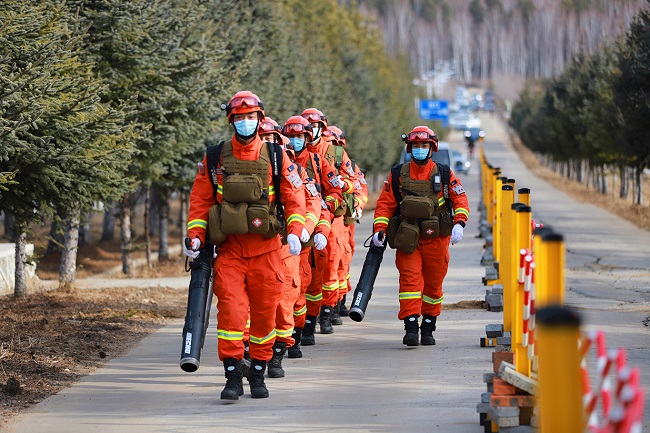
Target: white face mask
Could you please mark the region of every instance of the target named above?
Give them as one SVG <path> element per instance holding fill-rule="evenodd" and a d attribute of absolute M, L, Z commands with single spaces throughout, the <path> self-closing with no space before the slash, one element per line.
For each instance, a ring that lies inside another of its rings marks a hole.
<path fill-rule="evenodd" d="M 258 125 L 258 120 L 243 119 L 245 120 L 236 121 L 233 125 L 237 134 L 244 138 L 249 138 L 253 136 L 257 133 Z"/>
<path fill-rule="evenodd" d="M 313 141 L 316 141 L 319 137 L 320 139 L 321 129 L 320 125 L 316 126 L 312 126 L 313 137 Z"/>

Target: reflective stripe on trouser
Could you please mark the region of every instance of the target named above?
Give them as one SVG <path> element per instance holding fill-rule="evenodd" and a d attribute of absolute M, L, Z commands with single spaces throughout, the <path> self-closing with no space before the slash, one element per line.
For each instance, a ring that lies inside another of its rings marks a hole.
<path fill-rule="evenodd" d="M 275 340 L 275 321 L 276 309 L 284 287 L 284 279 L 280 249 L 249 258 L 242 257 L 235 248 L 225 244 L 220 247 L 215 266 L 214 293 L 217 298 L 218 355 L 220 360 L 227 358 L 242 359 L 244 351 L 244 344 L 242 340 L 249 314 L 250 304 L 250 339 L 249 354 L 254 359 L 266 361 L 271 359 L 273 354 L 272 347 Z"/>
<path fill-rule="evenodd" d="M 312 275 L 312 271 L 310 259 L 311 251 L 312 247 L 308 247 L 301 251 L 300 258 L 300 293 L 293 307 L 294 328 L 304 328 L 305 324 L 307 310 L 305 297 L 307 289 L 311 281 Z"/>
<path fill-rule="evenodd" d="M 343 216 L 334 217 L 331 227 L 330 234 L 328 238 L 328 243 L 326 248 L 327 252 L 327 263 L 322 274 L 322 292 L 323 298 L 322 305 L 332 307 L 336 305 L 339 299 L 339 266 L 343 252 L 342 241 L 343 237 L 344 225 Z"/>
<path fill-rule="evenodd" d="M 400 274 L 399 278 L 400 308 L 398 318 L 402 320 L 411 315 L 427 315 L 436 316 L 440 315 L 443 295 L 442 285 L 448 269 L 449 257 L 449 236 L 425 241 L 421 241 L 414 253 L 408 254 L 400 251 L 396 251 L 396 258 L 395 262 Z"/>
<path fill-rule="evenodd" d="M 352 250 L 349 239 L 350 237 L 350 229 L 354 226 L 350 225 L 351 226 L 344 226 L 341 245 L 341 258 L 338 269 L 339 289 L 338 296 L 338 300 L 342 299 L 350 289 L 348 285 L 348 277 L 350 270 L 350 266 L 352 259 Z"/>
<path fill-rule="evenodd" d="M 285 280 L 283 293 L 276 310 L 276 341 L 287 343 L 287 347 L 291 347 L 294 343 L 292 336 L 294 325 L 294 317 L 293 313 L 294 305 L 300 294 L 300 277 L 299 272 L 300 256 L 288 256 L 283 259 L 282 263 Z"/>

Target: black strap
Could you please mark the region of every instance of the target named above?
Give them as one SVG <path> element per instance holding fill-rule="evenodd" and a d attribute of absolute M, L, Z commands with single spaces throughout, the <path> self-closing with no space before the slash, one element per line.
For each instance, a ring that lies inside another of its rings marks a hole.
<path fill-rule="evenodd" d="M 403 164 L 398 164 L 394 165 L 391 169 L 391 187 L 393 191 L 394 196 L 397 203 L 397 207 L 395 211 L 394 216 L 398 216 L 401 211 L 401 207 L 402 197 L 399 180 L 400 176 L 401 169 Z"/>
<path fill-rule="evenodd" d="M 284 211 L 280 196 L 281 173 L 283 157 L 283 151 L 281 147 L 278 143 L 268 142 L 269 154 L 271 159 L 272 179 L 275 191 L 275 197 L 277 216 L 282 225 L 286 224 Z"/>
<path fill-rule="evenodd" d="M 220 165 L 221 151 L 225 141 L 221 141 L 219 144 L 215 145 L 208 146 L 206 150 L 206 154 L 209 174 L 209 177 L 213 187 L 215 197 L 216 197 L 218 188 L 218 183 L 217 170 Z"/>
<path fill-rule="evenodd" d="M 316 170 L 318 174 L 318 180 L 317 184 L 319 187 L 319 191 L 324 191 L 322 183 L 323 178 L 322 173 L 320 159 L 318 155 L 319 154 L 314 153 L 313 156 L 314 156 L 314 160 L 316 164 Z"/>

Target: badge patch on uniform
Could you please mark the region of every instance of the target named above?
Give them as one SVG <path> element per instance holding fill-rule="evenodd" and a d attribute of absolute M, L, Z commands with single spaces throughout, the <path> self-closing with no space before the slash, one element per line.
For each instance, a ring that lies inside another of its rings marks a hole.
<path fill-rule="evenodd" d="M 325 201 L 321 199 L 321 205 L 322 209 L 326 210 L 328 209 L 327 205 Z"/>
<path fill-rule="evenodd" d="M 354 172 L 352 168 L 350 167 L 346 167 L 346 170 L 350 176 L 354 176 Z"/>
<path fill-rule="evenodd" d="M 452 186 L 452 190 L 458 195 L 465 193 L 465 191 L 462 185 L 460 184 L 459 184 L 453 187 Z"/>
<path fill-rule="evenodd" d="M 334 173 L 330 171 L 328 174 L 328 177 L 332 177 L 334 174 Z"/>
<path fill-rule="evenodd" d="M 199 162 L 198 165 L 198 172 L 202 175 L 206 174 L 205 173 L 205 167 L 203 163 L 201 162 Z"/>
<path fill-rule="evenodd" d="M 360 180 L 361 184 L 366 185 L 367 185 L 367 182 L 364 177 L 361 177 Z"/>
<path fill-rule="evenodd" d="M 452 186 L 457 184 L 458 182 L 457 178 L 456 180 L 455 178 L 451 183 Z"/>
<path fill-rule="evenodd" d="M 288 171 L 290 172 L 294 170 L 295 166 L 293 164 L 288 167 Z"/>
<path fill-rule="evenodd" d="M 358 180 L 355 184 L 355 186 L 357 190 L 361 190 L 361 185 L 359 181 Z"/>
<path fill-rule="evenodd" d="M 262 224 L 262 222 L 260 218 L 255 218 L 251 223 L 257 228 L 259 228 Z"/>
<path fill-rule="evenodd" d="M 341 181 L 341 176 L 334 176 L 329 180 L 331 184 L 335 187 L 338 187 L 343 188 L 344 186 L 344 184 L 342 180 Z"/>
<path fill-rule="evenodd" d="M 317 196 L 318 194 L 318 192 L 315 185 L 311 183 L 306 183 L 308 184 L 305 184 L 306 189 L 308 190 L 312 197 L 313 196 Z"/>
<path fill-rule="evenodd" d="M 390 191 L 390 185 L 388 181 L 384 181 L 384 190 L 386 191 Z"/>
<path fill-rule="evenodd" d="M 292 173 L 285 177 L 290 181 L 294 188 L 298 188 L 302 183 L 302 181 L 298 173 L 294 172 L 295 173 Z"/>

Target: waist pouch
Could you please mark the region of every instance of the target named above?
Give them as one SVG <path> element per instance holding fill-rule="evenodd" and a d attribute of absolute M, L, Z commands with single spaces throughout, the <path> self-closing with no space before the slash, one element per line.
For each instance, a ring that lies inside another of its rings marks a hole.
<path fill-rule="evenodd" d="M 344 224 L 347 226 L 353 225 L 356 221 L 356 219 L 352 217 L 344 216 Z"/>
<path fill-rule="evenodd" d="M 432 218 L 421 221 L 420 226 L 421 239 L 429 239 L 437 237 L 440 235 L 440 229 L 439 222 L 437 216 L 430 217 Z"/>
<path fill-rule="evenodd" d="M 393 216 L 389 221 L 388 226 L 386 230 L 387 241 L 390 248 L 394 249 L 396 248 L 395 243 L 395 239 L 400 222 L 400 216 Z"/>
<path fill-rule="evenodd" d="M 208 223 L 208 236 L 210 243 L 217 246 L 222 244 L 228 236 L 222 231 L 221 224 L 221 214 L 220 209 L 221 207 L 218 203 L 210 208 L 209 212 Z"/>
<path fill-rule="evenodd" d="M 395 244 L 395 248 L 399 251 L 404 252 L 408 254 L 412 254 L 418 246 L 420 232 L 418 226 L 410 223 L 402 222 L 399 226 L 394 240 Z"/>
<path fill-rule="evenodd" d="M 434 213 L 434 206 L 433 201 L 430 197 L 412 196 L 407 196 L 403 198 L 401 206 L 401 212 L 404 217 L 418 219 L 426 219 L 431 217 Z"/>
<path fill-rule="evenodd" d="M 452 214 L 446 211 L 444 211 L 440 216 L 439 214 L 440 220 L 440 236 L 451 236 L 452 231 L 454 223 Z"/>
<path fill-rule="evenodd" d="M 354 195 L 345 193 L 343 195 L 343 200 L 346 204 L 346 208 L 344 216 L 347 217 L 352 217 L 352 215 L 355 209 L 354 208 Z"/>
<path fill-rule="evenodd" d="M 246 234 L 248 231 L 247 210 L 248 206 L 246 203 L 239 203 L 235 204 L 224 201 L 221 206 L 221 228 L 224 234 L 228 234 L 237 235 Z"/>
<path fill-rule="evenodd" d="M 260 204 L 249 204 L 246 213 L 247 216 L 248 230 L 249 233 L 263 234 L 264 235 L 268 232 L 270 227 L 268 206 Z"/>
<path fill-rule="evenodd" d="M 282 232 L 284 235 L 283 240 L 283 244 L 286 244 L 286 235 L 287 235 L 285 226 L 282 223 L 277 217 L 277 216 L 273 214 L 269 214 L 269 226 L 268 230 L 264 235 L 269 238 L 274 237 Z"/>
<path fill-rule="evenodd" d="M 223 191 L 223 201 L 234 203 L 251 203 L 259 201 L 262 197 L 263 187 L 262 181 L 260 177 L 255 175 L 235 173 L 226 177 L 224 182 Z"/>

